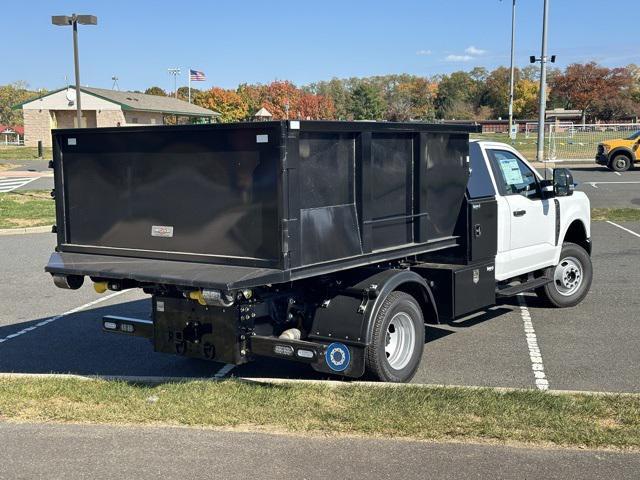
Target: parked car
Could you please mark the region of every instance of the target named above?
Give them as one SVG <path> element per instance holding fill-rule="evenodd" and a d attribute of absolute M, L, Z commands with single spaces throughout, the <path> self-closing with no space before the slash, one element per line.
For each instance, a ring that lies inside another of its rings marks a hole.
<path fill-rule="evenodd" d="M 607 166 L 611 170 L 619 172 L 626 171 L 633 167 L 635 162 L 639 161 L 640 147 L 640 130 L 625 138 L 609 140 L 599 143 L 596 156 L 596 163 Z"/>

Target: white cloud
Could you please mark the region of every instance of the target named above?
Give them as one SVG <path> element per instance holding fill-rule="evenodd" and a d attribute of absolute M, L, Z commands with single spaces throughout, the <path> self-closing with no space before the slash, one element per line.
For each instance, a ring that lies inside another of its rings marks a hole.
<path fill-rule="evenodd" d="M 480 49 L 472 45 L 465 49 L 465 53 L 469 55 L 482 55 L 486 53 L 486 50 Z"/>
<path fill-rule="evenodd" d="M 470 61 L 473 57 L 469 55 L 458 55 L 450 54 L 445 57 L 445 60 L 449 62 L 465 62 Z"/>
<path fill-rule="evenodd" d="M 427 56 L 432 54 L 432 52 L 431 50 L 423 49 L 422 50 L 418 50 L 416 53 L 416 55 L 423 56 Z"/>

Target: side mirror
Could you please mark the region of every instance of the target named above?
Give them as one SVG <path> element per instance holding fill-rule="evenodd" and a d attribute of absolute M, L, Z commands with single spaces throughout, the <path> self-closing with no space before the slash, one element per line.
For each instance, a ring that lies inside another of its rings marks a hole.
<path fill-rule="evenodd" d="M 547 199 L 555 197 L 555 192 L 554 181 L 550 179 L 545 179 L 540 181 L 540 185 L 542 193 L 542 197 L 543 199 Z"/>
<path fill-rule="evenodd" d="M 573 194 L 574 188 L 574 184 L 573 177 L 569 169 L 563 168 L 558 168 L 553 170 L 553 182 L 554 192 L 556 196 L 569 196 Z"/>

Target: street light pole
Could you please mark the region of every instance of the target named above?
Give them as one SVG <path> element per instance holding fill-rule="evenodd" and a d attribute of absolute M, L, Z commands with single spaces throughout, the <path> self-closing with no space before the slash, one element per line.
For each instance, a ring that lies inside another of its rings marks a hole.
<path fill-rule="evenodd" d="M 78 24 L 91 25 L 97 25 L 97 17 L 92 15 L 76 15 L 75 13 L 70 16 L 52 16 L 52 24 L 58 26 L 72 26 L 73 32 L 74 63 L 75 73 L 75 86 L 76 100 L 77 122 L 77 127 L 82 128 L 82 115 L 81 104 L 80 81 L 79 55 L 78 50 Z"/>
<path fill-rule="evenodd" d="M 540 76 L 539 101 L 538 139 L 537 146 L 537 154 L 536 158 L 539 162 L 543 161 L 544 154 L 545 124 L 546 94 L 546 77 L 547 47 L 547 33 L 549 0 L 544 0 L 543 26 L 542 35 L 542 42 L 540 62 L 541 63 Z"/>
<path fill-rule="evenodd" d="M 72 15 L 73 35 L 74 61 L 75 71 L 75 80 L 77 120 L 77 124 L 78 128 L 82 128 L 82 113 L 81 104 L 80 81 L 79 56 L 78 47 L 78 26 L 77 17 L 75 13 Z"/>
<path fill-rule="evenodd" d="M 511 41 L 511 49 L 510 82 L 509 105 L 509 132 L 510 138 L 512 138 L 513 118 L 514 87 L 514 71 L 515 67 L 514 65 L 515 43 L 515 22 L 516 4 L 516 0 L 512 0 L 512 18 Z"/>

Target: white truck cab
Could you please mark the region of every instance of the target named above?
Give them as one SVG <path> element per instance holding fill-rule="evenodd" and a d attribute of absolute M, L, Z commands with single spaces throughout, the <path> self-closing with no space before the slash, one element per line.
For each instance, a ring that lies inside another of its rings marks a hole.
<path fill-rule="evenodd" d="M 555 169 L 553 181 L 544 179 L 517 150 L 507 144 L 487 141 L 470 141 L 471 178 L 469 184 L 470 195 L 476 189 L 496 197 L 498 208 L 498 234 L 495 277 L 497 281 L 507 283 L 519 277 L 534 275 L 554 280 L 535 290 L 554 306 L 571 306 L 580 302 L 588 292 L 592 278 L 590 228 L 590 201 L 583 192 L 574 191 L 573 179 L 567 169 Z"/>

